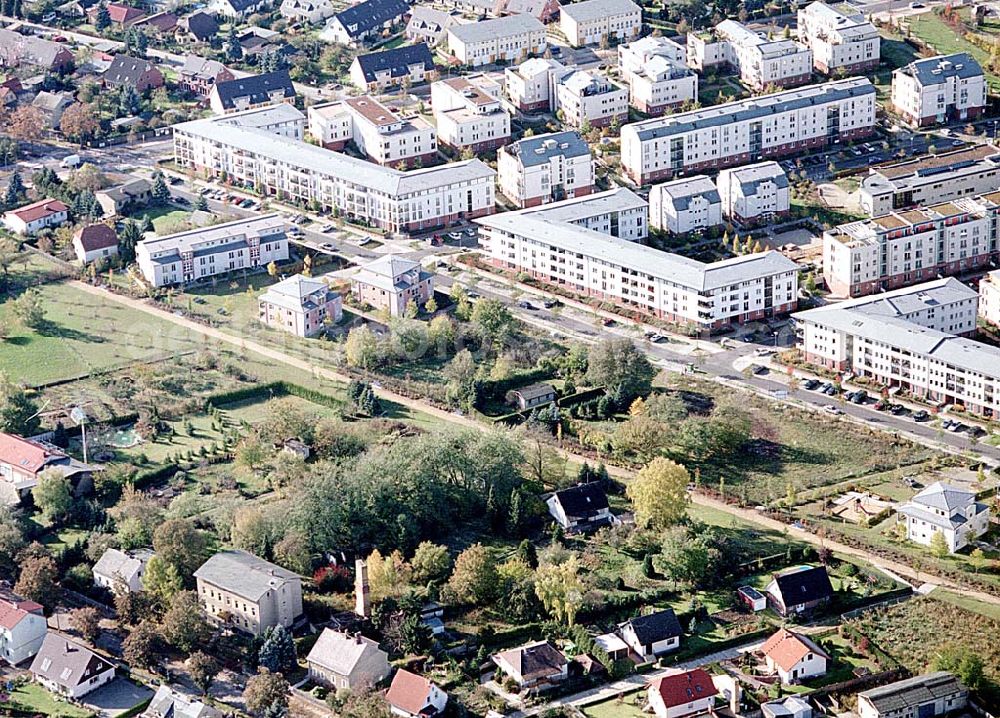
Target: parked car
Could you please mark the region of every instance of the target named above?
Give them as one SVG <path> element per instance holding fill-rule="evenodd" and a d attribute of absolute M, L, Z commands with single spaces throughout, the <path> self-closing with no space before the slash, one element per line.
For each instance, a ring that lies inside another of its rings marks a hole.
<path fill-rule="evenodd" d="M 811 391 L 817 389 L 822 383 L 815 379 L 809 379 L 803 382 L 803 387 L 807 390 Z"/>
<path fill-rule="evenodd" d="M 766 366 L 756 364 L 752 366 L 752 373 L 755 375 L 762 375 L 767 374 L 769 370 Z"/>
<path fill-rule="evenodd" d="M 370 236 L 366 236 L 364 237 L 358 241 L 358 245 L 363 247 L 364 246 L 374 241 L 372 237 Z"/>
<path fill-rule="evenodd" d="M 890 408 L 890 412 L 894 415 L 898 416 L 903 414 L 907 412 L 906 407 L 900 404 L 895 404 Z"/>
<path fill-rule="evenodd" d="M 528 301 L 522 300 L 517 303 L 517 307 L 528 310 L 534 310 L 535 306 Z"/>
<path fill-rule="evenodd" d="M 450 239 L 456 241 L 460 241 L 463 237 L 463 233 L 459 231 L 448 232 L 446 236 Z"/>
<path fill-rule="evenodd" d="M 864 404 L 868 398 L 868 393 L 864 390 L 859 390 L 848 396 L 848 398 L 852 403 L 857 404 Z"/>
<path fill-rule="evenodd" d="M 603 326 L 608 327 L 612 326 L 615 324 L 615 320 L 610 318 L 602 318 L 601 322 Z"/>
<path fill-rule="evenodd" d="M 835 415 L 842 415 L 844 411 L 833 405 L 829 404 L 824 406 L 824 411 L 830 414 Z"/>
<path fill-rule="evenodd" d="M 924 410 L 918 410 L 917 412 L 913 413 L 911 417 L 914 421 L 918 422 L 922 422 L 927 421 L 930 417 L 929 413 Z"/>
<path fill-rule="evenodd" d="M 333 251 L 335 248 L 333 244 L 328 242 L 324 242 L 319 245 L 320 248 L 327 251 Z"/>
<path fill-rule="evenodd" d="M 335 225 L 327 223 L 320 227 L 319 231 L 322 233 L 328 233 L 332 232 L 336 229 Z"/>

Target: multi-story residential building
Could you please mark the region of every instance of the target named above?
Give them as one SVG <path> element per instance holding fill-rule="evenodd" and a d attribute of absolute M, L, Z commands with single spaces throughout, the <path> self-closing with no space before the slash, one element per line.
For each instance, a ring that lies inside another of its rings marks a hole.
<path fill-rule="evenodd" d="M 562 113 L 562 122 L 567 125 L 581 129 L 587 126 L 596 127 L 604 127 L 623 122 L 628 116 L 628 90 L 620 87 L 606 77 L 595 72 L 579 70 L 569 70 L 558 79 L 555 90 L 556 94 L 556 111 Z"/>
<path fill-rule="evenodd" d="M 235 79 L 233 73 L 221 63 L 215 60 L 206 59 L 193 54 L 186 56 L 184 65 L 180 68 L 178 84 L 183 88 L 202 97 L 209 96 L 215 84 Z"/>
<path fill-rule="evenodd" d="M 364 0 L 344 9 L 330 18 L 320 37 L 327 42 L 333 42 L 351 46 L 357 46 L 389 34 L 393 26 L 400 24 L 410 11 L 410 3 L 405 0 Z"/>
<path fill-rule="evenodd" d="M 448 12 L 425 5 L 416 5 L 411 8 L 410 18 L 405 31 L 407 39 L 412 42 L 424 42 L 431 46 L 438 46 L 446 37 L 448 28 L 461 22 L 461 16 L 456 11 Z"/>
<path fill-rule="evenodd" d="M 259 297 L 259 318 L 262 323 L 302 337 L 311 337 L 321 332 L 326 326 L 340 321 L 342 317 L 342 298 L 323 281 L 297 274 L 273 285 Z"/>
<path fill-rule="evenodd" d="M 420 117 L 401 118 L 373 97 L 365 96 L 322 105 L 315 105 L 308 108 L 309 129 L 311 135 L 322 143 L 325 148 L 341 149 L 349 141 L 353 141 L 359 150 L 374 162 L 384 166 L 396 166 L 410 167 L 437 160 L 437 137 L 434 127 Z"/>
<path fill-rule="evenodd" d="M 794 318 L 800 335 L 800 347 L 807 362 L 839 371 L 849 371 L 878 385 L 901 390 L 921 399 L 941 405 L 956 404 L 973 413 L 993 417 L 1000 409 L 1000 349 L 961 336 L 975 330 L 977 294 L 956 280 L 945 279 L 874 297 L 833 304 L 796 314 Z"/>
<path fill-rule="evenodd" d="M 990 526 L 990 511 L 988 505 L 977 501 L 975 492 L 938 481 L 927 487 L 897 508 L 897 520 L 905 526 L 908 539 L 922 545 L 930 546 L 936 533 L 942 533 L 950 553 L 954 553 L 964 548 L 984 534 Z"/>
<path fill-rule="evenodd" d="M 540 281 L 565 288 L 579 294 L 598 298 L 669 321 L 709 331 L 742 322 L 755 321 L 792 312 L 797 304 L 797 265 L 777 252 L 770 251 L 707 264 L 608 235 L 595 230 L 546 217 L 543 209 L 511 211 L 476 221 L 482 226 L 481 247 L 491 263 L 500 268 L 527 274 Z"/>
<path fill-rule="evenodd" d="M 979 283 L 979 300 L 978 311 L 979 315 L 985 322 L 994 326 L 1000 326 L 1000 270 L 993 270 L 981 279 Z"/>
<path fill-rule="evenodd" d="M 670 178 L 678 174 L 738 165 L 765 158 L 800 153 L 810 149 L 828 146 L 838 141 L 866 137 L 874 131 L 876 113 L 875 88 L 867 78 L 850 78 L 736 101 L 715 106 L 624 125 L 621 131 L 621 153 L 623 170 L 632 181 L 639 184 Z"/>
<path fill-rule="evenodd" d="M 272 130 L 240 125 L 241 115 L 192 121 L 174 126 L 175 159 L 179 165 L 214 176 L 226 175 L 232 181 L 251 187 L 260 186 L 267 195 L 278 195 L 307 203 L 315 201 L 323 211 L 337 211 L 344 217 L 396 232 L 418 231 L 444 226 L 455 221 L 483 216 L 494 211 L 494 171 L 478 159 L 407 171 L 385 167 L 283 136 Z M 264 116 L 257 121 L 262 125 L 271 110 L 259 110 Z"/>
<path fill-rule="evenodd" d="M 546 49 L 545 27 L 539 20 L 529 15 L 513 15 L 481 22 L 452 26 L 447 30 L 449 52 L 464 65 L 477 66 L 499 62 L 521 62 L 531 55 L 541 55 Z"/>
<path fill-rule="evenodd" d="M 845 4 L 834 7 L 823 2 L 813 2 L 798 11 L 797 24 L 799 39 L 812 50 L 814 66 L 817 71 L 830 75 L 839 72 L 850 74 L 864 73 L 877 67 L 880 59 L 880 37 L 876 28 L 858 12 L 850 12 Z"/>
<path fill-rule="evenodd" d="M 531 207 L 555 201 L 588 195 L 594 191 L 594 168 L 589 146 L 576 131 L 566 131 L 529 137 L 501 148 L 498 153 L 498 183 L 501 192 L 520 207 Z"/>
<path fill-rule="evenodd" d="M 250 219 L 244 219 L 144 240 L 136 246 L 136 261 L 147 282 L 156 287 L 187 283 L 203 278 L 234 271 L 247 270 L 264 267 L 272 261 L 279 262 L 288 260 L 288 245 L 284 220 L 277 212 Z"/>
<path fill-rule="evenodd" d="M 686 47 L 671 39 L 660 36 L 648 36 L 618 46 L 618 64 L 622 72 L 641 72 L 647 63 L 655 57 L 660 57 L 678 64 L 686 64 L 687 58 Z"/>
<path fill-rule="evenodd" d="M 714 31 L 702 33 L 692 32 L 687 35 L 687 64 L 700 71 L 720 65 L 728 65 L 738 72 L 743 83 L 749 87 L 758 91 L 767 88 L 786 88 L 808 83 L 811 78 L 813 64 L 812 51 L 806 46 L 787 38 L 772 39 L 733 20 L 726 20 L 715 27 Z"/>
<path fill-rule="evenodd" d="M 786 215 L 790 209 L 790 198 L 789 183 L 785 172 L 777 162 L 768 161 L 736 168 L 722 170 L 717 177 L 716 183 L 721 201 L 723 214 L 736 224 L 743 225 L 758 223 Z"/>
<path fill-rule="evenodd" d="M 676 234 L 684 234 L 705 229 L 723 224 L 721 197 L 715 183 L 706 175 L 697 175 L 652 186 L 649 196 L 649 222 L 652 227 Z"/>
<path fill-rule="evenodd" d="M 219 115 L 248 110 L 279 103 L 288 103 L 293 104 L 297 95 L 286 68 L 278 71 L 215 83 L 210 91 L 209 102 L 212 110 Z"/>
<path fill-rule="evenodd" d="M 390 49 L 356 56 L 349 69 L 350 78 L 355 87 L 365 92 L 381 92 L 388 88 L 401 86 L 405 82 L 414 85 L 435 79 L 437 73 L 432 52 L 424 41 L 411 45 L 405 45 Z"/>
<path fill-rule="evenodd" d="M 648 236 L 648 203 L 631 191 L 622 186 L 610 190 L 523 209 L 518 213 L 523 216 L 542 220 L 557 225 L 564 224 L 583 228 L 628 241 L 638 241 Z"/>
<path fill-rule="evenodd" d="M 513 105 L 523 112 L 551 111 L 555 106 L 555 90 L 558 79 L 566 72 L 566 67 L 556 60 L 544 58 L 531 58 L 514 68 L 505 68 L 505 88 L 507 96 Z"/>
<path fill-rule="evenodd" d="M 568 42 L 574 46 L 579 46 L 604 42 L 627 42 L 638 36 L 642 26 L 641 8 L 630 0 L 584 0 L 580 2 L 563 4 L 560 10 L 560 27 Z"/>
<path fill-rule="evenodd" d="M 914 126 L 928 126 L 952 120 L 972 120 L 982 115 L 986 104 L 986 81 L 981 67 L 971 55 L 965 52 L 920 59 L 894 71 L 892 76 L 891 97 L 893 108 L 905 121 Z"/>
<path fill-rule="evenodd" d="M 34 656 L 40 648 L 47 631 L 47 623 L 43 613 L 43 606 L 33 601 L 26 600 L 7 591 L 3 591 L 0 601 L 0 656 L 9 666 L 14 666 Z"/>
<path fill-rule="evenodd" d="M 23 235 L 31 235 L 46 228 L 59 226 L 67 222 L 69 217 L 69 209 L 62 201 L 53 199 L 43 199 L 5 212 L 3 216 L 3 224 L 12 232 Z"/>
<path fill-rule="evenodd" d="M 434 82 L 431 87 L 431 102 L 440 142 L 456 149 L 468 149 L 476 153 L 494 150 L 508 143 L 511 135 L 510 116 L 500 101 L 502 89 L 498 83 L 483 75 L 473 75 Z"/>
<path fill-rule="evenodd" d="M 427 271 L 417 262 L 393 255 L 385 255 L 361 267 L 352 277 L 353 292 L 359 301 L 369 305 L 394 317 L 403 316 L 408 305 L 413 302 L 422 308 L 433 295 L 433 275 Z"/>
<path fill-rule="evenodd" d="M 985 266 L 999 258 L 997 222 L 1000 215 L 1000 191 L 974 198 L 968 197 L 921 208 L 894 212 L 870 219 L 846 223 L 825 232 L 823 240 L 823 264 L 825 281 L 832 292 L 840 296 L 860 296 L 926 281 L 941 275 L 956 274 Z"/>
<path fill-rule="evenodd" d="M 301 580 L 298 575 L 247 552 L 238 550 L 224 550 L 213 555 L 194 572 L 197 594 L 208 615 L 237 629 L 256 636 L 268 629 L 279 625 L 290 629 L 303 612 Z"/>
<path fill-rule="evenodd" d="M 622 69 L 622 74 L 629 86 L 629 103 L 641 112 L 652 115 L 660 115 L 671 109 L 696 100 L 698 95 L 698 77 L 695 72 L 682 63 L 678 63 L 661 55 L 653 55 L 638 71 Z"/>
<path fill-rule="evenodd" d="M 1000 183 L 1000 149 L 987 143 L 936 155 L 910 159 L 893 164 L 870 168 L 869 173 L 862 181 L 859 192 L 860 207 L 870 216 L 884 215 L 894 210 L 948 201 L 974 194 L 991 193 Z"/>

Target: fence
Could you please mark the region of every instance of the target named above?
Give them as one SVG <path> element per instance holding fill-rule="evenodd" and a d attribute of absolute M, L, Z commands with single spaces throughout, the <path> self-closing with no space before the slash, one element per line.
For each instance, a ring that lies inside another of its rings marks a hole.
<path fill-rule="evenodd" d="M 169 126 L 147 131 L 112 136 L 88 142 L 86 146 L 93 148 L 102 148 L 127 144 L 136 144 L 152 140 L 164 138 L 172 136 L 172 127 Z"/>

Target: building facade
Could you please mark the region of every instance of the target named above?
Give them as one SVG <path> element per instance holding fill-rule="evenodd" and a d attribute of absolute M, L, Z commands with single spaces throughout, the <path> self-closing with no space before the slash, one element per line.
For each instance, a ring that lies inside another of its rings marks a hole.
<path fill-rule="evenodd" d="M 629 87 L 629 103 L 639 111 L 651 115 L 660 115 L 671 109 L 696 100 L 698 96 L 698 75 L 683 63 L 678 63 L 661 55 L 654 55 L 637 71 L 622 69 L 622 74 Z"/>
<path fill-rule="evenodd" d="M 323 281 L 297 274 L 273 285 L 259 297 L 259 318 L 262 323 L 302 337 L 311 337 L 322 332 L 327 325 L 339 322 L 342 318 L 342 298 Z"/>
<path fill-rule="evenodd" d="M 952 120 L 962 121 L 975 119 L 981 116 L 985 109 L 987 93 L 985 76 L 978 62 L 969 53 L 956 53 L 917 60 L 904 67 L 895 70 L 892 75 L 891 98 L 893 109 L 908 123 L 914 126 L 928 126 Z"/>
<path fill-rule="evenodd" d="M 499 190 L 519 207 L 531 207 L 555 201 L 588 195 L 594 191 L 594 168 L 589 146 L 576 131 L 567 131 L 533 136 L 500 148 L 497 157 Z"/>
<path fill-rule="evenodd" d="M 398 87 L 406 83 L 414 85 L 435 79 L 437 75 L 433 55 L 425 41 L 411 45 L 407 45 L 357 56 L 350 66 L 349 75 L 354 86 L 364 92 L 379 92 L 392 87 Z"/>
<path fill-rule="evenodd" d="M 531 55 L 541 55 L 546 49 L 545 27 L 539 20 L 529 15 L 514 15 L 505 17 L 450 27 L 447 32 L 449 52 L 461 63 L 472 67 L 500 62 L 521 62 Z"/>
<path fill-rule="evenodd" d="M 371 306 L 378 311 L 383 311 L 394 317 L 404 316 L 410 303 L 415 303 L 421 309 L 433 295 L 433 275 L 422 268 L 418 262 L 391 255 L 386 255 L 361 267 L 352 277 L 352 290 L 358 301 Z"/>
<path fill-rule="evenodd" d="M 741 167 L 722 170 L 717 177 L 716 183 L 721 201 L 723 214 L 732 222 L 739 225 L 750 225 L 773 220 L 787 215 L 790 209 L 790 196 L 789 183 L 785 172 L 777 162 L 769 161 Z"/>
<path fill-rule="evenodd" d="M 431 102 L 440 142 L 456 149 L 468 149 L 475 153 L 491 151 L 509 143 L 511 133 L 510 116 L 501 104 L 502 89 L 499 84 L 484 75 L 473 75 L 434 82 L 431 87 Z"/>
<path fill-rule="evenodd" d="M 877 67 L 880 60 L 880 37 L 876 28 L 858 12 L 847 13 L 843 4 L 835 7 L 824 2 L 814 2 L 798 11 L 797 24 L 799 39 L 811 49 L 815 70 L 830 76 L 838 71 L 848 74 L 863 74 Z"/>
<path fill-rule="evenodd" d="M 17 234 L 26 235 L 31 235 L 47 228 L 60 226 L 68 221 L 69 209 L 61 200 L 43 199 L 6 212 L 3 216 L 3 222 L 9 230 Z"/>
<path fill-rule="evenodd" d="M 716 184 L 708 177 L 704 175 L 693 176 L 655 185 L 650 189 L 649 200 L 649 221 L 651 227 L 676 234 L 683 234 L 706 229 L 723 224 L 722 203 Z"/>
<path fill-rule="evenodd" d="M 566 68 L 556 60 L 544 58 L 531 58 L 514 68 L 505 68 L 504 84 L 507 96 L 513 105 L 523 112 L 552 111 L 555 106 L 555 90 L 557 79 L 565 74 Z"/>
<path fill-rule="evenodd" d="M 411 167 L 433 162 L 437 157 L 437 135 L 434 127 L 419 117 L 401 118 L 373 97 L 365 96 L 321 105 L 312 105 L 307 111 L 310 134 L 328 149 L 342 150 L 349 140 L 372 161 L 384 166 Z"/>
<path fill-rule="evenodd" d="M 560 10 L 560 28 L 570 44 L 577 47 L 605 42 L 627 42 L 638 36 L 642 26 L 641 8 L 630 0 L 584 0 L 580 2 L 564 4 Z"/>
<path fill-rule="evenodd" d="M 983 321 L 994 326 L 1000 326 L 1000 270 L 993 270 L 981 279 L 979 283 L 979 293 L 978 314 Z"/>
<path fill-rule="evenodd" d="M 923 546 L 932 546 L 935 534 L 941 533 L 950 553 L 955 553 L 969 545 L 985 533 L 990 525 L 990 511 L 988 505 L 977 501 L 975 492 L 941 482 L 935 482 L 918 493 L 907 502 L 897 508 L 897 520 L 905 525 L 907 538 Z"/>
<path fill-rule="evenodd" d="M 687 61 L 689 66 L 702 71 L 721 65 L 728 65 L 736 70 L 744 84 L 757 91 L 788 88 L 808 83 L 811 79 L 813 64 L 812 51 L 806 46 L 788 38 L 772 39 L 734 20 L 726 20 L 715 27 L 714 31 L 701 33 L 692 32 L 687 35 Z"/>
<path fill-rule="evenodd" d="M 587 127 L 605 127 L 625 121 L 628 116 L 628 91 L 597 72 L 578 70 L 570 70 L 558 78 L 555 90 L 556 104 L 556 111 L 562 113 L 562 123 L 580 129 Z"/>

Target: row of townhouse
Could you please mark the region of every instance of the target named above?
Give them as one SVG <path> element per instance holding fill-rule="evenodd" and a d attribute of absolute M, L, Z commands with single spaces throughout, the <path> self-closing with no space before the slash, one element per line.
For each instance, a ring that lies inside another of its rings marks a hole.
<path fill-rule="evenodd" d="M 797 24 L 799 38 L 812 52 L 814 68 L 819 72 L 829 75 L 839 72 L 847 74 L 864 73 L 877 67 L 880 59 L 880 37 L 876 28 L 859 13 L 850 11 L 845 5 L 832 6 L 822 2 L 814 2 L 798 11 Z"/>
<path fill-rule="evenodd" d="M 927 126 L 951 120 L 973 120 L 982 115 L 985 109 L 987 92 L 985 76 L 979 63 L 968 53 L 956 53 L 917 60 L 892 72 L 891 100 L 894 111 L 910 124 L 916 126 Z"/>
<path fill-rule="evenodd" d="M 500 98 L 502 90 L 499 84 L 485 75 L 480 74 L 438 81 L 431 85 L 431 102 L 439 139 L 442 144 L 458 149 L 468 149 L 476 153 L 494 150 L 508 143 L 511 135 L 510 115 L 502 105 Z"/>
<path fill-rule="evenodd" d="M 625 42 L 634 38 L 641 32 L 642 16 L 641 8 L 631 0 L 584 0 L 580 2 L 564 4 L 560 9 L 560 28 L 569 43 L 574 46 L 580 46 L 614 41 Z"/>
<path fill-rule="evenodd" d="M 896 210 L 948 201 L 970 195 L 986 193 L 996 189 L 1000 182 L 1000 149 L 987 143 L 936 155 L 914 158 L 891 164 L 870 168 L 869 173 L 861 182 L 859 193 L 859 203 L 863 211 L 870 216 L 880 216 Z"/>
<path fill-rule="evenodd" d="M 870 219 L 847 223 L 824 232 L 823 243 L 824 278 L 831 291 L 840 296 L 861 296 L 914 284 L 942 275 L 957 274 L 986 266 L 1000 258 L 998 223 L 1000 216 L 1000 191 L 974 197 L 967 197 L 920 208 L 893 212 Z"/>
<path fill-rule="evenodd" d="M 320 105 L 310 106 L 307 111 L 309 132 L 325 149 L 342 150 L 348 142 L 353 142 L 361 152 L 374 162 L 384 166 L 396 166 L 401 165 L 410 167 L 437 159 L 437 134 L 434 127 L 419 117 L 401 118 L 369 95 Z"/>
<path fill-rule="evenodd" d="M 869 136 L 873 132 L 876 118 L 876 90 L 867 78 L 855 77 L 727 103 L 711 107 L 623 125 L 621 132 L 622 167 L 629 179 L 639 185 L 705 169 L 717 169 L 771 157 L 800 153 L 807 150 Z"/>
<path fill-rule="evenodd" d="M 594 165 L 589 146 L 585 140 L 575 131 L 565 131 L 529 137 L 501 148 L 497 156 L 498 185 L 502 194 L 520 207 L 531 207 L 571 198 L 586 196 L 594 191 Z"/>
<path fill-rule="evenodd" d="M 447 31 L 448 50 L 462 65 L 477 66 L 502 62 L 521 62 L 530 55 L 540 55 L 546 50 L 545 26 L 533 16 L 520 14 L 474 23 L 452 26 Z"/>
<path fill-rule="evenodd" d="M 528 274 L 539 281 L 565 288 L 579 294 L 599 298 L 669 321 L 707 331 L 723 328 L 735 322 L 755 321 L 791 312 L 797 307 L 797 265 L 777 252 L 770 251 L 707 264 L 678 255 L 667 253 L 595 229 L 560 221 L 561 203 L 537 209 L 509 212 L 477 220 L 481 227 L 481 247 L 491 263 L 500 268 Z M 607 202 L 597 194 L 594 201 Z M 572 201 L 585 203 L 588 198 Z M 619 217 L 618 232 L 623 227 Z"/>
<path fill-rule="evenodd" d="M 175 160 L 179 166 L 213 177 L 225 176 L 231 181 L 251 187 L 261 186 L 265 193 L 307 203 L 316 202 L 323 211 L 337 211 L 343 217 L 395 232 L 419 231 L 444 226 L 456 221 L 484 216 L 495 211 L 494 171 L 478 159 L 407 171 L 381 166 L 307 143 L 282 133 L 256 127 L 250 118 L 255 117 L 258 124 L 264 125 L 273 108 L 263 108 L 246 114 L 199 120 L 174 125 L 173 131 Z M 282 125 L 299 128 L 299 137 L 306 118 L 293 108 L 282 106 L 278 110 L 298 113 Z"/>
<path fill-rule="evenodd" d="M 963 337 L 975 331 L 978 294 L 956 280 L 944 279 L 907 288 L 874 297 L 833 304 L 794 315 L 804 357 L 810 363 L 868 378 L 877 384 L 902 390 L 922 399 L 940 404 L 957 404 L 976 414 L 995 416 L 1000 408 L 1000 349 Z"/>
<path fill-rule="evenodd" d="M 755 31 L 740 23 L 732 20 L 726 20 L 716 25 L 713 31 L 701 33 L 692 32 L 687 35 L 687 61 L 689 66 L 700 71 L 723 65 L 734 68 L 739 74 L 741 81 L 750 88 L 760 91 L 766 88 L 786 88 L 809 83 L 813 67 L 812 51 L 806 46 L 791 39 L 769 39 L 766 34 Z"/>

